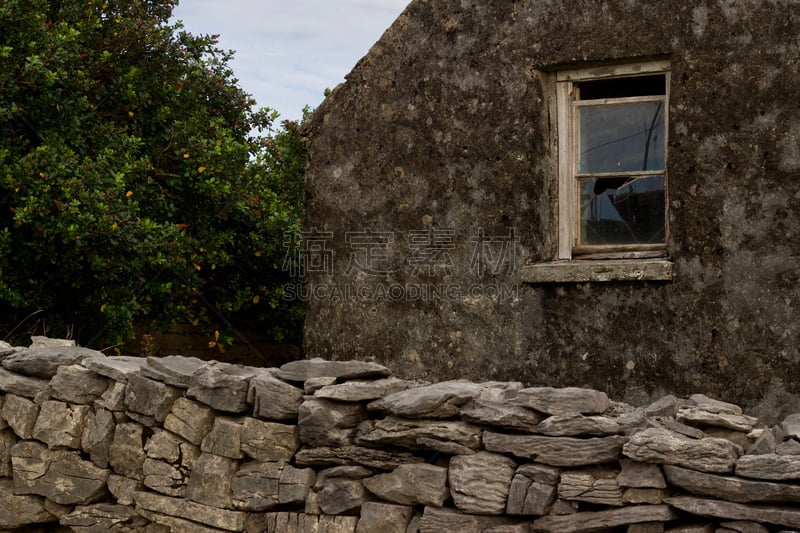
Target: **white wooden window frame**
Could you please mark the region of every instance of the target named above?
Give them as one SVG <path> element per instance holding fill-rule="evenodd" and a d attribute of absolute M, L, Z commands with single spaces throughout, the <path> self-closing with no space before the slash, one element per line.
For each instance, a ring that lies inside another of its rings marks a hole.
<path fill-rule="evenodd" d="M 670 79 L 670 65 L 667 59 L 634 63 L 600 66 L 556 71 L 556 91 L 558 146 L 558 242 L 557 259 L 564 260 L 574 259 L 577 249 L 579 221 L 576 164 L 576 142 L 577 138 L 575 84 L 581 81 L 631 77 L 653 74 L 664 74 L 665 80 L 664 108 L 665 132 L 668 128 L 668 110 Z M 591 246 L 592 253 L 579 256 L 583 259 L 623 259 L 656 257 L 664 255 L 666 244 L 647 245 Z M 668 233 L 667 216 L 668 204 L 665 198 L 665 243 Z M 665 191 L 668 196 L 668 179 L 666 167 L 667 152 L 665 146 Z M 629 102 L 636 101 L 636 98 L 625 98 Z M 652 96 L 644 98 L 652 101 Z"/>

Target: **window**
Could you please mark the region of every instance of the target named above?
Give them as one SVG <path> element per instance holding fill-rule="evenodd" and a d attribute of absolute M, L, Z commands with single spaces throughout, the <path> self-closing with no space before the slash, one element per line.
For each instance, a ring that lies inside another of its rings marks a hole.
<path fill-rule="evenodd" d="M 558 231 L 558 259 L 619 259 L 664 257 L 667 237 L 667 201 L 668 179 L 666 170 L 669 80 L 669 64 L 666 60 L 652 62 L 557 71 L 556 76 L 559 162 Z"/>

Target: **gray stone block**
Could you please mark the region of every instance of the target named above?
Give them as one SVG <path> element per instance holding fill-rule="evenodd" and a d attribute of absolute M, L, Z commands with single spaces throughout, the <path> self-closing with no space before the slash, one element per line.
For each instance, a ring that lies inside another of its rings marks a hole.
<path fill-rule="evenodd" d="M 200 367 L 194 374 L 194 384 L 187 390 L 187 395 L 215 409 L 231 413 L 243 413 L 250 410 L 250 405 L 247 400 L 249 385 L 251 379 L 259 375 L 270 372 L 265 369 L 259 369 L 215 361 L 211 361 Z"/>
<path fill-rule="evenodd" d="M 318 504 L 323 513 L 332 515 L 347 514 L 353 512 L 357 512 L 365 501 L 369 501 L 371 497 L 360 480 L 343 478 L 329 478 L 325 482 L 323 487 L 318 494 L 317 499 Z"/>
<path fill-rule="evenodd" d="M 244 457 L 241 447 L 241 439 L 243 427 L 243 420 L 224 417 L 217 417 L 214 421 L 211 431 L 204 437 L 201 447 L 202 451 L 234 459 L 240 459 Z"/>
<path fill-rule="evenodd" d="M 112 413 L 104 409 L 99 409 L 87 417 L 87 422 L 84 428 L 81 438 L 81 446 L 84 451 L 88 453 L 90 458 L 94 464 L 101 468 L 105 468 L 109 465 L 111 443 L 112 444 L 116 425 Z"/>
<path fill-rule="evenodd" d="M 107 503 L 101 503 L 85 506 L 78 506 L 59 520 L 60 525 L 69 527 L 74 533 L 98 533 L 102 531 L 127 532 L 142 531 L 150 521 L 139 515 L 131 506 Z"/>
<path fill-rule="evenodd" d="M 108 357 L 100 353 L 82 359 L 81 364 L 87 368 L 101 375 L 112 379 L 116 381 L 126 383 L 131 375 L 137 374 L 146 363 L 146 358 L 127 356 L 116 356 Z"/>
<path fill-rule="evenodd" d="M 186 495 L 188 472 L 166 461 L 154 459 L 147 457 L 143 465 L 143 484 L 147 487 L 155 491 L 168 496 L 179 497 L 183 497 Z"/>
<path fill-rule="evenodd" d="M 236 461 L 228 458 L 206 453 L 202 453 L 195 462 L 187 483 L 186 498 L 191 501 L 211 507 L 216 507 L 222 509 L 232 509 L 231 481 L 237 470 L 238 465 Z"/>
<path fill-rule="evenodd" d="M 108 389 L 113 381 L 92 371 L 81 365 L 60 366 L 57 372 L 50 382 L 49 393 L 53 398 L 74 404 L 91 404 L 100 399 Z"/>
<path fill-rule="evenodd" d="M 239 510 L 253 512 L 266 511 L 277 507 L 280 503 L 280 478 L 285 463 L 265 462 L 251 462 L 241 466 L 231 480 L 232 502 L 234 507 Z"/>
<path fill-rule="evenodd" d="M 295 361 L 284 364 L 276 373 L 276 377 L 287 381 L 302 382 L 312 378 L 329 377 L 344 379 L 375 378 L 389 377 L 391 372 L 388 368 L 373 362 L 351 361 L 329 361 L 318 358 Z"/>
<path fill-rule="evenodd" d="M 4 419 L 19 438 L 24 439 L 31 439 L 33 434 L 33 430 L 41 407 L 31 400 L 22 396 L 11 394 L 5 395 L 3 404 L 0 413 Z"/>
<path fill-rule="evenodd" d="M 483 436 L 483 443 L 486 450 L 502 453 L 510 453 L 516 456 L 527 458 L 552 466 L 566 467 L 592 465 L 616 461 L 620 458 L 623 446 L 628 439 L 621 436 L 582 439 L 570 437 L 554 437 L 531 435 L 515 435 L 495 433 L 486 431 Z"/>
<path fill-rule="evenodd" d="M 360 516 L 356 530 L 356 533 L 406 533 L 406 529 L 414 513 L 413 507 L 374 502 L 365 502 L 362 504 Z"/>
<path fill-rule="evenodd" d="M 134 494 L 134 501 L 139 509 L 162 515 L 188 520 L 213 527 L 230 531 L 243 531 L 247 513 L 212 507 L 184 499 L 170 497 L 141 491 Z M 183 527 L 178 527 L 177 531 L 184 531 Z"/>
<path fill-rule="evenodd" d="M 12 449 L 13 484 L 15 494 L 34 494 L 43 496 L 57 503 L 65 505 L 78 504 L 89 504 L 100 500 L 108 494 L 106 484 L 110 472 L 82 459 L 79 453 L 62 449 L 48 449 L 42 444 L 32 441 L 23 441 L 16 444 Z"/>
<path fill-rule="evenodd" d="M 34 524 L 43 523 L 52 521 L 55 517 L 44 508 L 44 498 L 35 495 L 15 494 L 11 479 L 1 478 L 0 483 L 0 528 L 11 530 L 19 528 L 29 528 Z"/>
<path fill-rule="evenodd" d="M 215 416 L 214 411 L 209 407 L 200 403 L 181 397 L 176 400 L 172 406 L 170 413 L 166 415 L 164 422 L 164 428 L 180 436 L 195 445 L 200 445 L 206 434 L 211 430 Z"/>
<path fill-rule="evenodd" d="M 142 375 L 169 385 L 185 389 L 190 388 L 194 383 L 194 374 L 206 362 L 194 357 L 190 357 L 170 355 L 162 357 L 147 357 L 147 364 L 141 368 Z"/>
<path fill-rule="evenodd" d="M 143 483 L 139 480 L 128 478 L 115 474 L 111 474 L 108 479 L 107 483 L 110 493 L 119 504 L 128 505 L 133 504 L 133 497 L 135 492 L 144 489 Z"/>
<path fill-rule="evenodd" d="M 298 426 L 263 421 L 248 417 L 243 421 L 241 436 L 241 449 L 247 456 L 260 461 L 290 461 L 300 446 Z"/>
<path fill-rule="evenodd" d="M 624 454 L 635 461 L 670 464 L 706 472 L 723 473 L 732 472 L 737 459 L 743 452 L 741 447 L 727 440 L 715 438 L 691 439 L 665 429 L 655 428 L 649 428 L 633 435 L 624 447 Z"/>
<path fill-rule="evenodd" d="M 55 376 L 60 367 L 78 364 L 88 356 L 102 356 L 102 353 L 91 349 L 73 346 L 42 346 L 18 350 L 13 354 L 3 358 L 1 363 L 4 368 L 12 372 L 28 376 L 49 379 Z"/>
<path fill-rule="evenodd" d="M 29 398 L 34 398 L 39 394 L 47 391 L 49 384 L 49 380 L 45 379 L 25 376 L 14 373 L 4 368 L 0 368 L 0 391 L 8 394 L 12 394 Z"/>
<path fill-rule="evenodd" d="M 143 480 L 143 473 L 142 469 L 146 456 L 144 449 L 145 439 L 143 426 L 133 422 L 117 424 L 114 431 L 114 435 L 109 452 L 109 464 L 115 473 L 127 477 L 139 480 Z"/>
<path fill-rule="evenodd" d="M 472 453 L 480 448 L 482 431 L 481 427 L 465 422 L 455 421 L 416 420 L 387 417 L 380 420 L 369 420 L 364 422 L 359 426 L 356 438 L 356 444 L 370 447 L 393 446 L 414 450 L 435 451 L 453 455 L 460 455 Z"/>
<path fill-rule="evenodd" d="M 357 426 L 368 417 L 365 407 L 361 404 L 330 401 L 311 397 L 303 401 L 299 408 L 298 415 L 298 422 L 300 441 L 312 447 L 331 446 L 343 446 L 352 445 Z"/>
<path fill-rule="evenodd" d="M 385 501 L 403 505 L 425 505 L 442 506 L 449 495 L 447 487 L 448 468 L 422 463 L 424 464 L 406 464 L 398 466 L 395 470 L 390 473 L 376 475 L 363 480 L 363 484 L 372 494 Z"/>
<path fill-rule="evenodd" d="M 368 405 L 371 410 L 381 410 L 398 417 L 415 418 L 451 418 L 458 415 L 461 407 L 480 395 L 484 387 L 478 384 L 464 380 L 452 380 L 413 388 L 393 393 Z"/>
<path fill-rule="evenodd" d="M 622 506 L 623 489 L 617 483 L 618 470 L 614 468 L 597 466 L 578 470 L 569 470 L 562 473 L 558 489 L 558 497 L 565 500 L 571 500 L 610 506 Z"/>
<path fill-rule="evenodd" d="M 576 413 L 585 414 L 602 414 L 609 408 L 609 401 L 606 394 L 596 390 L 573 387 L 560 388 L 542 387 L 533 387 L 520 390 L 517 395 L 516 401 L 520 404 L 551 415 L 560 415 Z"/>
<path fill-rule="evenodd" d="M 517 465 L 512 459 L 502 455 L 482 451 L 471 455 L 455 456 L 451 458 L 449 466 L 448 477 L 451 495 L 457 508 L 465 513 L 484 515 L 499 515 L 505 512 L 509 490 Z"/>
<path fill-rule="evenodd" d="M 251 379 L 248 394 L 248 401 L 253 404 L 253 417 L 269 420 L 288 420 L 297 418 L 300 405 L 304 394 L 304 390 L 293 386 L 268 374 L 262 374 Z"/>
<path fill-rule="evenodd" d="M 133 374 L 129 376 L 125 398 L 125 405 L 129 410 L 154 419 L 156 422 L 163 423 L 173 404 L 183 394 L 182 390 L 145 377 L 140 374 Z"/>
<path fill-rule="evenodd" d="M 42 405 L 32 432 L 33 438 L 41 441 L 52 447 L 61 446 L 76 449 L 81 449 L 81 438 L 91 411 L 90 407 L 83 405 L 72 405 L 58 401 L 44 401 Z"/>

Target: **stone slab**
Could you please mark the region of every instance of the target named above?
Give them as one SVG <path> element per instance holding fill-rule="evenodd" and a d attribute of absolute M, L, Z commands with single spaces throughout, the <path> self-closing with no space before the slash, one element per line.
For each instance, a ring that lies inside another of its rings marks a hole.
<path fill-rule="evenodd" d="M 212 507 L 181 498 L 174 498 L 148 492 L 141 491 L 133 493 L 136 506 L 148 511 L 185 519 L 221 529 L 232 531 L 240 531 L 244 528 L 244 524 L 247 517 L 247 513 Z"/>
<path fill-rule="evenodd" d="M 354 444 L 356 429 L 362 421 L 367 420 L 367 411 L 363 404 L 348 402 L 340 402 L 313 397 L 309 397 L 298 407 L 298 420 L 299 434 L 301 442 L 313 447 L 332 446 L 345 446 Z"/>
<path fill-rule="evenodd" d="M 264 374 L 253 378 L 250 382 L 248 393 L 248 401 L 253 404 L 255 417 L 270 420 L 286 420 L 298 418 L 298 411 L 304 395 L 304 390 L 289 384 L 268 374 Z"/>
<path fill-rule="evenodd" d="M 599 464 L 616 461 L 621 457 L 622 449 L 628 438 L 621 436 L 615 436 L 600 438 L 581 439 L 569 437 L 553 437 L 530 435 L 511 435 L 490 432 L 486 431 L 483 437 L 483 443 L 486 450 L 503 453 L 508 453 L 552 466 L 579 466 Z"/>
<path fill-rule="evenodd" d="M 465 380 L 451 380 L 418 387 L 393 393 L 370 404 L 369 409 L 383 411 L 395 416 L 410 418 L 452 418 L 459 414 L 461 406 L 480 395 L 483 389 L 481 385 Z"/>
<path fill-rule="evenodd" d="M 800 485 L 751 480 L 739 477 L 718 475 L 700 472 L 675 466 L 665 465 L 664 471 L 670 483 L 692 494 L 740 503 L 773 503 L 786 502 L 800 504 Z"/>
<path fill-rule="evenodd" d="M 621 426 L 612 418 L 604 416 L 587 416 L 575 413 L 566 415 L 557 415 L 551 416 L 541 421 L 535 432 L 550 436 L 563 436 L 567 437 L 578 436 L 607 436 L 617 434 L 621 432 Z"/>
<path fill-rule="evenodd" d="M 81 365 L 69 365 L 60 367 L 50 382 L 49 388 L 50 394 L 53 398 L 67 402 L 81 404 L 91 404 L 101 398 L 113 381 L 92 371 Z"/>
<path fill-rule="evenodd" d="M 591 389 L 572 387 L 559 388 L 545 387 L 533 387 L 520 390 L 517 395 L 516 401 L 520 404 L 551 415 L 560 415 L 576 413 L 585 414 L 602 414 L 609 408 L 609 399 L 605 393 Z"/>
<path fill-rule="evenodd" d="M 49 384 L 49 380 L 45 379 L 20 375 L 12 372 L 4 368 L 0 367 L 0 391 L 6 393 L 29 398 L 33 398 L 43 392 L 47 391 Z"/>
<path fill-rule="evenodd" d="M 706 411 L 714 413 L 728 413 L 737 415 L 741 415 L 743 413 L 741 407 L 737 405 L 719 400 L 711 398 L 703 394 L 694 394 L 689 397 L 689 402 Z"/>
<path fill-rule="evenodd" d="M 341 379 L 383 378 L 390 376 L 391 371 L 384 366 L 373 362 L 357 361 L 330 361 L 319 358 L 314 359 L 294 361 L 285 364 L 276 372 L 276 376 L 281 379 L 294 382 L 303 382 L 311 378 L 330 377 Z"/>
<path fill-rule="evenodd" d="M 626 456 L 637 461 L 645 462 L 669 464 L 706 472 L 721 473 L 732 473 L 738 457 L 744 452 L 741 447 L 725 439 L 714 438 L 692 439 L 662 428 L 650 428 L 639 432 L 631 436 L 629 441 L 625 444 L 623 452 Z"/>
<path fill-rule="evenodd" d="M 694 515 L 731 520 L 751 521 L 794 528 L 800 528 L 800 510 L 797 506 L 787 507 L 769 506 L 763 505 L 756 507 L 744 504 L 687 496 L 678 496 L 665 499 L 665 503 L 677 509 Z"/>
<path fill-rule="evenodd" d="M 349 381 L 344 383 L 324 386 L 314 392 L 314 396 L 325 399 L 349 402 L 353 402 L 370 401 L 383 398 L 389 395 L 417 386 L 418 385 L 414 382 L 392 377 L 366 381 L 362 380 Z"/>
<path fill-rule="evenodd" d="M 591 512 L 578 512 L 573 514 L 557 516 L 550 515 L 536 519 L 531 524 L 531 533 L 580 533 L 598 531 L 603 531 L 607 528 L 611 528 L 641 523 L 660 521 L 665 522 L 679 517 L 668 505 L 643 505 L 611 510 Z"/>
<path fill-rule="evenodd" d="M 364 486 L 373 494 L 382 500 L 403 505 L 422 505 L 443 506 L 445 501 L 450 496 L 447 487 L 448 469 L 443 467 L 429 464 L 407 464 L 399 466 L 390 473 L 376 475 L 363 480 Z"/>
<path fill-rule="evenodd" d="M 519 405 L 510 401 L 496 401 L 476 399 L 465 406 L 461 408 L 461 417 L 468 422 L 532 433 L 537 432 L 538 424 L 545 416 L 533 410 Z"/>
<path fill-rule="evenodd" d="M 480 448 L 482 431 L 480 427 L 465 422 L 455 421 L 415 420 L 388 417 L 381 420 L 369 420 L 364 422 L 359 426 L 355 444 L 375 447 L 386 445 L 399 447 L 414 450 L 431 450 L 453 455 L 470 454 Z"/>
<path fill-rule="evenodd" d="M 448 532 L 471 533 L 481 533 L 494 527 L 513 524 L 514 520 L 506 517 L 492 516 L 481 516 L 462 513 L 452 509 L 426 506 L 419 524 L 419 533 L 437 533 Z"/>
<path fill-rule="evenodd" d="M 104 355 L 100 352 L 91 349 L 73 346 L 42 346 L 18 350 L 14 353 L 3 358 L 0 364 L 9 371 L 28 376 L 49 379 L 56 375 L 59 367 L 78 364 L 87 357 Z"/>
<path fill-rule="evenodd" d="M 248 417 L 243 420 L 240 440 L 242 452 L 248 456 L 260 461 L 290 461 L 300 445 L 298 426 L 271 422 L 267 422 Z"/>
<path fill-rule="evenodd" d="M 735 471 L 737 476 L 760 479 L 775 480 L 793 480 L 800 479 L 800 455 L 760 454 L 762 455 L 744 455 L 737 460 Z"/>
<path fill-rule="evenodd" d="M 99 374 L 120 382 L 127 382 L 129 377 L 134 374 L 139 372 L 146 363 L 146 358 L 127 356 L 114 356 L 110 357 L 100 354 L 84 358 L 80 363 L 85 367 Z"/>
<path fill-rule="evenodd" d="M 250 380 L 259 375 L 269 371 L 265 369 L 259 369 L 215 361 L 211 361 L 198 368 L 194 375 L 194 384 L 188 390 L 186 394 L 190 397 L 215 409 L 231 413 L 243 413 L 250 410 L 250 405 L 247 400 Z"/>
<path fill-rule="evenodd" d="M 206 362 L 198 358 L 172 355 L 161 357 L 147 357 L 147 364 L 140 369 L 143 376 L 160 381 L 171 386 L 187 389 L 194 384 L 194 373 Z"/>
<path fill-rule="evenodd" d="M 677 420 L 690 425 L 713 426 L 731 429 L 744 432 L 750 432 L 758 422 L 757 418 L 745 415 L 722 412 L 718 412 L 708 411 L 698 407 L 681 407 L 678 411 L 677 416 Z"/>
<path fill-rule="evenodd" d="M 389 452 L 371 448 L 358 446 L 345 446 L 343 447 L 331 447 L 305 448 L 298 451 L 295 455 L 295 461 L 297 465 L 318 467 L 355 464 L 382 471 L 391 471 L 403 464 L 421 463 L 425 460 L 406 451 Z"/>

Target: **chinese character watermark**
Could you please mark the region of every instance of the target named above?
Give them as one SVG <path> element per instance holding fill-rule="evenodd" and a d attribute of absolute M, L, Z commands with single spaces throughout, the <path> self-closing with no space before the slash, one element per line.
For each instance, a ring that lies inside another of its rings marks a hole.
<path fill-rule="evenodd" d="M 407 262 L 412 268 L 413 275 L 424 274 L 430 276 L 435 276 L 438 269 L 448 275 L 452 275 L 453 262 L 448 250 L 456 249 L 453 240 L 456 231 L 449 229 L 439 229 L 431 228 L 424 230 L 413 230 L 409 231 L 410 250 L 411 254 Z"/>
<path fill-rule="evenodd" d="M 334 252 L 328 248 L 328 242 L 332 240 L 334 235 L 332 231 L 322 231 L 312 228 L 311 230 L 298 232 L 287 232 L 284 236 L 284 246 L 287 250 L 282 267 L 284 271 L 288 271 L 292 277 L 301 277 L 307 272 L 323 272 L 327 274 L 333 274 L 333 266 Z"/>
<path fill-rule="evenodd" d="M 479 276 L 491 275 L 496 276 L 503 274 L 512 274 L 516 269 L 516 237 L 514 228 L 510 228 L 507 235 L 494 235 L 490 236 L 485 234 L 483 228 L 479 228 L 477 235 L 470 238 L 470 242 L 474 243 L 470 264 L 470 270 L 476 270 Z"/>
<path fill-rule="evenodd" d="M 334 277 L 335 282 L 305 284 L 298 280 L 284 286 L 284 300 L 347 302 L 451 301 L 486 298 L 497 301 L 514 300 L 519 299 L 519 287 L 513 280 L 516 267 L 516 233 L 512 227 L 505 234 L 489 235 L 481 228 L 467 239 L 459 239 L 455 230 L 436 228 L 408 231 L 408 252 L 405 263 L 411 270 L 412 277 L 424 276 L 419 280 L 403 278 L 398 271 L 392 269 L 392 257 L 397 254 L 394 232 L 369 230 L 345 232 L 344 239 L 330 231 L 313 229 L 285 235 L 284 242 L 287 251 L 282 268 L 297 280 L 309 273 L 323 273 Z M 451 280 L 455 267 L 453 256 L 458 244 L 469 244 L 469 273 Z M 341 250 L 343 244 L 347 245 L 347 263 L 337 279 L 334 265 L 345 265 L 343 257 L 335 257 L 335 250 Z M 505 274 L 513 279 L 508 281 L 502 281 Z"/>
<path fill-rule="evenodd" d="M 393 233 L 384 231 L 377 231 L 368 230 L 357 232 L 346 232 L 345 241 L 349 246 L 351 250 L 345 274 L 350 275 L 356 272 L 362 272 L 370 276 L 385 276 L 393 272 L 387 268 L 389 247 L 393 241 Z"/>

